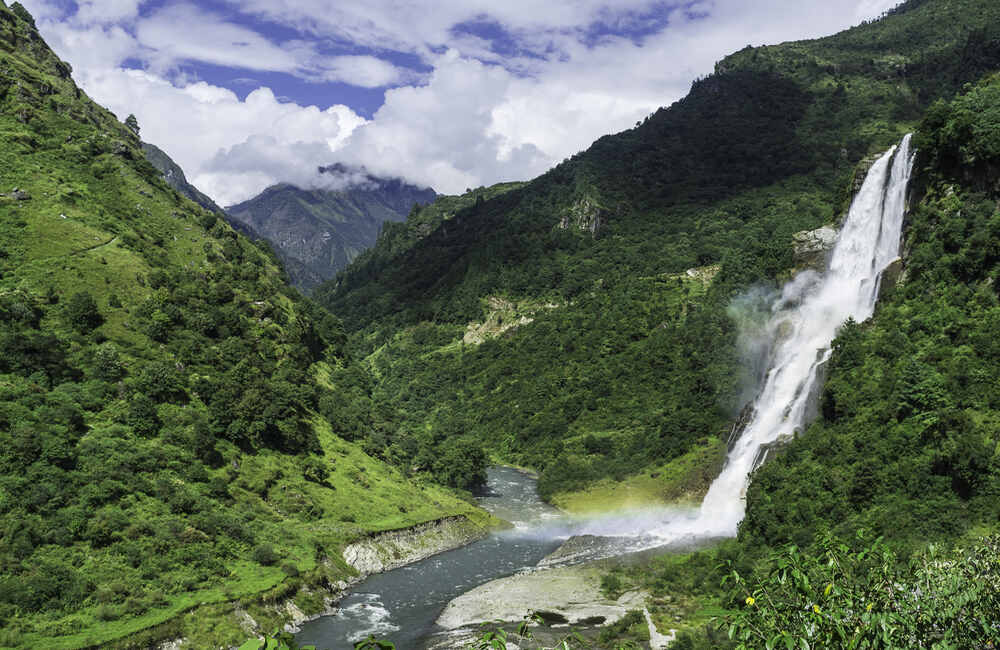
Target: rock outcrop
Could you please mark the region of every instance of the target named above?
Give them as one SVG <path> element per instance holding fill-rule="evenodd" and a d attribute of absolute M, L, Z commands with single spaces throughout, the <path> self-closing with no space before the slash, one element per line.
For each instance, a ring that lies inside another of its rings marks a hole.
<path fill-rule="evenodd" d="M 486 315 L 483 322 L 470 322 L 463 337 L 463 343 L 469 345 L 480 345 L 486 340 L 496 338 L 511 330 L 530 324 L 534 321 L 536 314 L 543 310 L 556 309 L 559 305 L 552 303 L 539 303 L 526 300 L 519 302 L 513 302 L 497 296 L 491 296 L 486 299 L 485 309 Z"/>
<path fill-rule="evenodd" d="M 794 256 L 798 264 L 803 267 L 821 270 L 825 267 L 828 254 L 836 244 L 839 231 L 831 226 L 824 226 L 817 229 L 808 231 L 801 231 L 793 235 Z"/>
<path fill-rule="evenodd" d="M 584 196 L 571 206 L 561 217 L 559 225 L 561 229 L 573 228 L 589 233 L 593 236 L 606 224 L 609 215 L 607 210 L 591 197 Z"/>
<path fill-rule="evenodd" d="M 486 536 L 489 530 L 474 524 L 465 517 L 457 516 L 430 522 L 402 530 L 380 533 L 349 545 L 343 550 L 343 557 L 346 563 L 364 575 L 388 571 L 467 544 Z"/>
<path fill-rule="evenodd" d="M 882 273 L 879 282 L 879 302 L 885 299 L 905 280 L 905 270 L 902 258 L 898 257 L 892 260 Z"/>

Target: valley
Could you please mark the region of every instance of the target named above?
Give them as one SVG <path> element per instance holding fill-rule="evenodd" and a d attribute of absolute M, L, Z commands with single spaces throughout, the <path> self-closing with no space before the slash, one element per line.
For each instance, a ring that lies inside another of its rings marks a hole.
<path fill-rule="evenodd" d="M 399 114 L 397 103 L 441 84 L 470 104 L 480 98 L 445 73 L 465 55 L 430 46 L 427 61 L 380 90 L 383 103 L 351 122 L 342 104 L 297 115 L 294 100 L 270 95 L 290 136 L 223 147 L 188 172 L 143 134 L 164 132 L 113 114 L 87 95 L 114 77 L 83 56 L 81 73 L 58 55 L 94 3 L 59 9 L 39 1 L 0 3 L 0 648 L 254 648 L 387 648 L 546 647 L 609 649 L 992 647 L 1000 640 L 1000 346 L 1000 7 L 990 0 L 909 0 L 834 35 L 737 50 L 692 82 L 687 95 L 530 177 L 513 181 L 507 164 L 535 165 L 531 148 L 504 141 L 495 109 L 487 140 L 500 147 L 492 185 L 479 185 L 470 165 L 488 149 L 464 141 L 452 152 L 460 168 L 413 162 L 412 134 L 392 130 L 391 146 L 371 135 Z M 237 121 L 228 102 L 264 111 L 268 97 L 209 88 L 227 62 L 189 79 L 193 48 L 160 86 L 217 102 L 219 133 Z M 296 23 L 269 57 L 317 86 L 320 55 L 288 65 L 275 52 L 305 53 Z M 266 170 L 285 164 L 308 182 L 272 178 L 241 158 L 254 142 L 269 142 Z M 142 41 L 160 9 L 137 2 L 132 23 L 100 32 Z M 166 73 L 151 60 L 124 73 L 132 84 Z M 436 155 L 453 144 L 421 116 Z M 223 209 L 194 182 L 226 195 L 241 199 Z M 481 41 L 461 36 L 475 21 L 447 32 L 463 49 Z M 256 47 L 256 39 L 233 30 L 232 51 Z M 185 133 L 177 132 L 178 161 L 196 149 Z M 250 193 L 232 179 L 270 179 Z M 500 78 L 487 56 L 477 79 Z M 365 60 L 366 50 L 345 59 L 373 75 Z M 451 194 L 426 187 L 435 173 Z M 223 10 L 201 6 L 206 25 Z M 322 129 L 321 147 L 301 139 Z"/>

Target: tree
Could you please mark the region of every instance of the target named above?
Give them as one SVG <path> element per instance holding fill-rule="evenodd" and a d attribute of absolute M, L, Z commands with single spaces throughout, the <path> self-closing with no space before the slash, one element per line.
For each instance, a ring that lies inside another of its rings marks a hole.
<path fill-rule="evenodd" d="M 64 312 L 70 325 L 82 333 L 88 333 L 103 323 L 103 318 L 99 311 L 96 303 L 89 292 L 79 292 L 72 295 L 67 301 L 64 308 Z"/>
<path fill-rule="evenodd" d="M 435 477 L 441 482 L 451 486 L 466 489 L 471 489 L 486 482 L 486 470 L 487 460 L 486 455 L 481 446 L 470 440 L 450 438 L 441 447 L 439 451 L 440 455 L 435 465 Z"/>
<path fill-rule="evenodd" d="M 129 114 L 124 123 L 125 125 L 134 136 L 138 138 L 140 133 L 140 127 L 138 123 L 137 119 L 134 114 Z"/>

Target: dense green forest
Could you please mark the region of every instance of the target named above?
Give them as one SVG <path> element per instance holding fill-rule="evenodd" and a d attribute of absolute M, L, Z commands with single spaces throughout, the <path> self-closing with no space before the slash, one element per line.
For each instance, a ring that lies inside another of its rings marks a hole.
<path fill-rule="evenodd" d="M 237 234 L 222 218 L 175 193 L 142 155 L 137 124 L 125 125 L 90 101 L 71 80 L 71 67 L 48 50 L 23 6 L 0 7 L 0 236 L 0 646 L 43 648 L 110 647 L 183 636 L 199 647 L 246 639 L 231 604 L 240 601 L 264 624 L 278 624 L 287 614 L 274 605 L 309 584 L 330 584 L 354 574 L 339 557 L 342 546 L 373 531 L 399 528 L 459 513 L 484 524 L 486 516 L 440 487 L 412 481 L 333 433 L 330 424 L 354 408 L 350 395 L 334 390 L 330 378 L 357 367 L 344 357 L 345 334 L 339 320 L 290 289 L 270 247 Z M 321 596 L 300 604 L 322 608 Z"/>
<path fill-rule="evenodd" d="M 688 96 L 629 131 L 607 137 L 532 182 L 479 199 L 470 193 L 467 205 L 444 218 L 425 208 L 394 228 L 337 279 L 316 291 L 316 298 L 344 319 L 352 356 L 366 358 L 374 384 L 364 387 L 382 421 L 366 443 L 371 452 L 405 465 L 414 463 L 417 443 L 462 437 L 482 442 L 493 457 L 540 469 L 544 495 L 578 488 L 602 476 L 615 478 L 677 458 L 696 443 L 711 447 L 728 434 L 734 418 L 752 394 L 752 378 L 740 353 L 733 297 L 753 285 L 776 286 L 796 267 L 791 235 L 841 218 L 871 154 L 882 152 L 919 123 L 927 107 L 1000 66 L 1000 7 L 980 0 L 954 2 L 909 2 L 879 20 L 824 39 L 742 50 L 720 62 L 714 75 L 695 82 Z"/>

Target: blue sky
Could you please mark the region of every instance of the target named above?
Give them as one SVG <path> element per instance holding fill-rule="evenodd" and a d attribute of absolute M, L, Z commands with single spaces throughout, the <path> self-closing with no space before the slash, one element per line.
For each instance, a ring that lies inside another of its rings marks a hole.
<path fill-rule="evenodd" d="M 326 181 L 314 172 L 317 165 L 344 161 L 451 193 L 483 184 L 534 177 L 604 134 L 627 128 L 651 112 L 684 96 L 694 78 L 709 73 L 717 59 L 748 44 L 758 45 L 829 34 L 876 15 L 896 3 L 892 0 L 551 0 L 437 0 L 428 3 L 387 0 L 22 0 L 57 53 L 73 65 L 75 79 L 92 97 L 122 117 L 132 112 L 139 118 L 143 137 L 171 153 L 197 185 L 225 205 L 246 199 L 278 180 L 313 186 Z"/>

